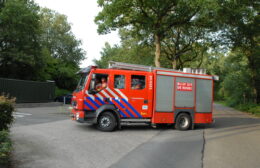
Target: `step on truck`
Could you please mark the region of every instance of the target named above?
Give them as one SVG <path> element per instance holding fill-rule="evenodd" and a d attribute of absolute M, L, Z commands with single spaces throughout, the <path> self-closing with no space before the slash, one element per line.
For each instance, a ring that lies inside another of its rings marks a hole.
<path fill-rule="evenodd" d="M 79 83 L 73 94 L 72 103 L 72 119 L 78 122 L 95 124 L 97 128 L 103 131 L 112 131 L 118 128 L 125 124 L 130 125 L 137 124 L 150 124 L 152 127 L 160 124 L 173 124 L 177 130 L 184 130 L 193 129 L 195 124 L 209 124 L 213 122 L 213 118 L 212 114 L 213 108 L 213 92 L 214 80 L 218 80 L 218 76 L 206 75 L 204 69 L 197 69 L 185 68 L 184 71 L 131 64 L 116 62 L 109 62 L 109 69 L 100 69 L 95 66 L 90 66 L 82 69 L 78 72 L 81 76 Z"/>

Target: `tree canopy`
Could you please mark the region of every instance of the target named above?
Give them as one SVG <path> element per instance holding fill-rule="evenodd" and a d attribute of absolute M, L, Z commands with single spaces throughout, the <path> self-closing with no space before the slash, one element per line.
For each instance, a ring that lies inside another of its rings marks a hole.
<path fill-rule="evenodd" d="M 112 1 L 106 0 L 98 0 L 98 4 L 102 9 L 95 19 L 100 34 L 105 34 L 117 29 L 124 32 L 127 36 L 121 36 L 121 44 L 114 46 L 107 44 L 101 53 L 102 57 L 95 63 L 103 65 L 110 60 L 137 63 L 140 59 L 140 64 L 153 65 L 152 60 L 155 66 L 159 66 L 180 69 L 184 67 L 191 67 L 195 68 L 200 67 L 208 69 L 208 73 L 215 74 L 220 76 L 220 81 L 216 83 L 215 87 L 217 94 L 215 94 L 217 99 L 227 100 L 232 105 L 251 102 L 260 103 L 260 77 L 259 22 L 259 2 L 255 0 L 250 1 L 246 0 L 233 1 L 219 0 L 218 1 L 204 0 L 187 1 L 183 0 L 172 0 L 166 1 L 156 0 L 116 0 Z M 132 54 L 138 48 L 138 56 Z M 155 56 L 152 54 L 155 49 Z M 234 90 L 235 84 L 237 89 Z"/>
<path fill-rule="evenodd" d="M 155 46 L 155 66 L 160 67 L 161 42 L 165 37 L 168 32 L 173 28 L 182 26 L 187 25 L 191 25 L 202 21 L 204 17 L 206 17 L 208 13 L 208 9 L 211 9 L 209 5 L 214 6 L 214 1 L 206 0 L 208 1 L 195 0 L 191 1 L 181 0 L 151 0 L 147 1 L 141 0 L 116 0 L 112 1 L 106 0 L 98 0 L 99 7 L 102 7 L 102 11 L 98 15 L 95 20 L 98 25 L 98 32 L 102 34 L 108 33 L 112 30 L 119 28 L 126 28 L 134 34 L 143 37 L 143 39 L 150 39 L 154 42 Z"/>
<path fill-rule="evenodd" d="M 68 22 L 66 16 L 46 8 L 41 8 L 31 0 L 8 0 L 6 1 L 1 1 L 0 8 L 0 77 L 20 79 L 44 81 L 47 80 L 54 80 L 58 87 L 71 90 L 75 88 L 77 81 L 75 74 L 79 69 L 80 61 L 85 58 L 85 52 L 81 47 L 81 41 L 74 36 L 71 30 L 71 26 Z"/>

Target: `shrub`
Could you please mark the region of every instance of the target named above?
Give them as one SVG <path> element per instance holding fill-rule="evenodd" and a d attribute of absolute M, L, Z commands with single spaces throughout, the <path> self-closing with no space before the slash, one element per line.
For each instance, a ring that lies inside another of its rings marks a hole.
<path fill-rule="evenodd" d="M 249 112 L 258 116 L 260 116 L 260 106 L 259 105 L 254 107 L 253 107 L 248 110 Z"/>
<path fill-rule="evenodd" d="M 8 129 L 12 123 L 13 121 L 13 117 L 14 105 L 15 99 L 10 99 L 4 96 L 0 96 L 0 131 L 5 129 L 8 130 Z"/>
<path fill-rule="evenodd" d="M 0 167 L 3 166 L 7 166 L 10 161 L 10 154 L 12 149 L 12 145 L 11 141 L 9 137 L 9 132 L 5 130 L 1 130 L 3 131 L 0 131 Z"/>
<path fill-rule="evenodd" d="M 56 97 L 59 96 L 65 95 L 69 93 L 71 93 L 71 91 L 65 89 L 61 89 L 57 87 L 55 89 L 55 95 Z"/>

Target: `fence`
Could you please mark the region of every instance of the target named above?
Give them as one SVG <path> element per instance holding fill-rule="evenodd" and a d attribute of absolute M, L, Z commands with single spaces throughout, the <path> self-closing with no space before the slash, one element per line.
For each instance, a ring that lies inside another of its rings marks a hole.
<path fill-rule="evenodd" d="M 3 94 L 7 94 L 12 97 L 16 97 L 16 102 L 19 103 L 39 102 L 48 102 L 53 101 L 55 94 L 55 84 L 53 81 L 47 82 L 30 81 L 24 80 L 8 79 L 4 78 L 0 78 L 0 94 L 5 93 Z"/>

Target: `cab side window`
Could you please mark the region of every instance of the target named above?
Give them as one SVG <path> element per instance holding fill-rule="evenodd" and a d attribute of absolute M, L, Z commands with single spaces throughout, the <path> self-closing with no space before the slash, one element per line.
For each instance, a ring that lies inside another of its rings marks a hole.
<path fill-rule="evenodd" d="M 145 88 L 146 86 L 145 80 L 145 76 L 143 75 L 131 75 L 131 89 L 136 90 L 141 90 Z"/>
<path fill-rule="evenodd" d="M 108 84 L 107 82 L 108 80 L 108 75 L 106 74 L 96 74 L 95 77 L 95 83 L 94 90 L 99 91 L 100 91 L 106 88 Z"/>
<path fill-rule="evenodd" d="M 125 87 L 125 76 L 123 75 L 115 75 L 114 78 L 114 88 L 120 89 L 124 89 Z"/>

